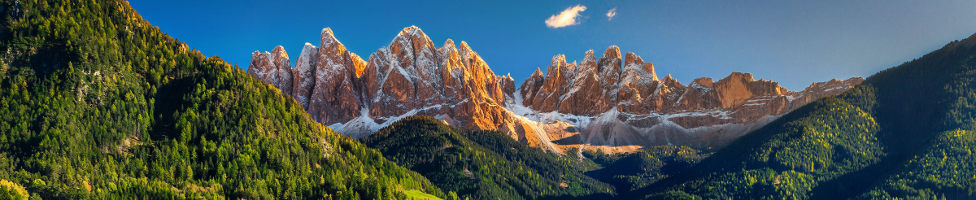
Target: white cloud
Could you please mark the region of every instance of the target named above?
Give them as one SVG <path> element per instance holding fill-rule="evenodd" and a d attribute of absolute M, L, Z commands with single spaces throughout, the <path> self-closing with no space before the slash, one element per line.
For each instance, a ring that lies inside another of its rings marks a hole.
<path fill-rule="evenodd" d="M 546 25 L 551 28 L 558 28 L 580 24 L 577 20 L 580 15 L 580 12 L 587 10 L 586 6 L 576 5 L 577 6 L 570 7 L 564 10 L 557 15 L 553 15 L 545 21 Z"/>
<path fill-rule="evenodd" d="M 609 10 L 606 14 L 607 18 L 608 16 L 608 21 L 612 20 L 616 15 L 617 14 L 616 12 L 616 8 L 613 8 Z"/>

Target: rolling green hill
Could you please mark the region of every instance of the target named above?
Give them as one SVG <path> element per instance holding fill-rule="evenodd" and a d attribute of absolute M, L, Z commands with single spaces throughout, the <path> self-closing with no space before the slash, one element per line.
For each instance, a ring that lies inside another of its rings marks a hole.
<path fill-rule="evenodd" d="M 207 58 L 143 20 L 124 0 L 44 0 L 38 1 L 0 0 L 0 177 L 3 191 L 19 194 L 24 190 L 32 197 L 63 199 L 139 199 L 230 198 L 264 199 L 271 198 L 298 199 L 405 199 L 409 196 L 447 196 L 425 178 L 383 158 L 377 151 L 367 148 L 355 140 L 340 135 L 312 120 L 294 100 L 281 95 L 279 91 L 215 57 Z"/>
<path fill-rule="evenodd" d="M 873 75 L 861 85 L 839 96 L 826 98 L 801 108 L 736 141 L 693 166 L 624 196 L 658 199 L 838 199 L 854 198 L 877 199 L 906 198 L 935 198 L 968 199 L 976 198 L 976 145 L 973 134 L 976 123 L 976 35 L 964 40 L 953 42 L 920 58 Z"/>
<path fill-rule="evenodd" d="M 365 144 L 382 152 L 387 158 L 424 175 L 443 190 L 456 191 L 459 197 L 475 199 L 522 199 L 595 198 L 607 198 L 613 191 L 610 186 L 586 176 L 582 172 L 597 167 L 595 163 L 573 156 L 557 155 L 519 143 L 508 136 L 496 131 L 472 131 L 455 129 L 433 118 L 424 116 L 416 116 L 403 119 L 364 139 Z"/>

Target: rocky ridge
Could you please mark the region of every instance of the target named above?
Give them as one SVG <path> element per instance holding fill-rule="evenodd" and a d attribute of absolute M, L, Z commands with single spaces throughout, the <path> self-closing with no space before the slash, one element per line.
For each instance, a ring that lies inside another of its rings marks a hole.
<path fill-rule="evenodd" d="M 433 116 L 454 126 L 463 128 L 500 130 L 520 141 L 556 152 L 569 148 L 580 147 L 616 152 L 634 150 L 646 145 L 679 144 L 703 148 L 721 146 L 785 113 L 822 97 L 838 94 L 861 82 L 861 78 L 814 83 L 803 91 L 789 91 L 772 81 L 756 80 L 749 73 L 734 73 L 718 81 L 702 77 L 684 85 L 670 76 L 659 79 L 652 63 L 644 61 L 634 53 L 621 54 L 619 47 L 611 46 L 597 59 L 593 50 L 587 51 L 582 62 L 567 62 L 564 55 L 554 56 L 544 74 L 539 68 L 516 89 L 512 76 L 497 76 L 487 64 L 465 41 L 457 45 L 449 38 L 438 48 L 421 29 L 411 26 L 400 31 L 389 44 L 373 53 L 365 60 L 346 49 L 329 28 L 322 29 L 320 47 L 306 43 L 294 67 L 290 67 L 289 58 L 283 47 L 278 46 L 271 52 L 254 52 L 247 72 L 280 89 L 285 94 L 293 96 L 316 120 L 352 137 L 363 137 L 403 117 L 419 114 Z"/>
<path fill-rule="evenodd" d="M 618 46 L 610 46 L 598 60 L 592 50 L 586 52 L 582 64 L 567 64 L 563 55 L 555 56 L 544 74 L 538 69 L 523 83 L 508 109 L 515 111 L 520 115 L 553 127 L 548 128 L 564 134 L 549 134 L 556 145 L 562 147 L 584 146 L 612 151 L 639 148 L 646 145 L 679 144 L 702 148 L 721 146 L 742 135 L 763 125 L 779 116 L 820 98 L 841 93 L 860 83 L 862 78 L 813 83 L 803 91 L 789 91 L 773 81 L 754 79 L 752 74 L 735 72 L 715 82 L 710 78 L 698 78 L 685 85 L 668 75 L 661 80 L 657 76 L 653 64 L 644 61 L 634 53 L 621 54 Z M 557 131 L 562 128 L 569 131 Z"/>
<path fill-rule="evenodd" d="M 511 133 L 524 133 L 526 128 L 502 107 L 507 96 L 515 91 L 515 84 L 510 75 L 497 76 L 479 55 L 465 42 L 455 45 L 454 40 L 448 39 L 438 48 L 421 29 L 413 26 L 402 29 L 389 44 L 373 53 L 365 60 L 346 49 L 329 28 L 322 29 L 320 48 L 306 42 L 293 70 L 271 61 L 283 60 L 287 63 L 287 55 L 280 56 L 276 53 L 255 53 L 248 71 L 253 75 L 291 95 L 317 120 L 345 134 L 355 137 L 365 136 L 403 117 L 419 114 L 435 116 L 455 126 L 469 128 L 502 130 Z M 518 138 L 536 145 L 547 143 L 531 135 Z M 289 85 L 283 83 L 284 76 L 292 77 Z M 279 45 L 274 52 L 285 52 Z"/>

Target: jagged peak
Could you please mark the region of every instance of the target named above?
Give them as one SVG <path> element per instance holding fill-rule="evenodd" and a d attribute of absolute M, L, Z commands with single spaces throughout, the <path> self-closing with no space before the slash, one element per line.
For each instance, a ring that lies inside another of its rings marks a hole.
<path fill-rule="evenodd" d="M 411 26 L 403 28 L 398 34 L 396 38 L 394 38 L 394 42 L 398 40 L 398 38 L 409 38 L 410 41 L 420 39 L 424 44 L 429 45 L 432 49 L 433 47 L 433 43 L 429 37 L 418 27 L 413 25 L 411 25 Z"/>
<path fill-rule="evenodd" d="M 601 59 L 606 58 L 610 58 L 621 59 L 621 57 L 620 48 L 616 45 L 610 45 L 605 51 L 601 57 Z"/>
<path fill-rule="evenodd" d="M 334 37 L 334 35 L 333 31 L 330 27 L 326 27 L 321 30 L 321 36 L 324 37 L 328 36 L 329 37 Z"/>
<path fill-rule="evenodd" d="M 301 52 L 300 51 L 299 59 L 301 59 L 304 57 L 309 57 L 305 59 L 317 60 L 316 59 L 312 59 L 318 52 L 318 47 L 308 42 L 306 42 Z"/>
<path fill-rule="evenodd" d="M 320 44 L 322 49 L 335 49 L 339 51 L 339 52 L 343 52 L 347 50 L 345 48 L 344 46 L 335 36 L 331 28 L 327 27 L 322 29 L 320 39 Z"/>
<path fill-rule="evenodd" d="M 665 81 L 669 81 L 678 82 L 677 79 L 673 78 L 671 74 L 669 74 L 665 76 L 662 80 Z"/>
<path fill-rule="evenodd" d="M 511 81 L 514 81 L 513 76 L 512 78 L 511 73 L 507 73 L 506 75 L 501 78 L 506 79 Z"/>
<path fill-rule="evenodd" d="M 712 88 L 714 84 L 714 82 L 712 78 L 706 77 L 699 77 L 701 78 L 694 79 L 693 82 L 694 83 L 701 86 L 709 88 Z"/>
<path fill-rule="evenodd" d="M 597 73 L 599 69 L 596 68 L 598 68 L 595 57 L 594 56 L 594 50 L 590 49 L 591 50 L 586 51 L 583 61 L 578 65 L 577 65 L 574 74 L 578 74 Z M 578 78 L 582 77 L 586 77 L 584 76 L 577 76 Z"/>
<path fill-rule="evenodd" d="M 274 56 L 283 58 L 288 59 L 289 57 L 283 46 L 279 45 L 272 50 L 272 52 Z"/>
<path fill-rule="evenodd" d="M 732 72 L 731 74 L 719 81 L 729 81 L 733 79 L 736 79 L 748 82 L 752 82 L 756 80 L 753 78 L 753 74 L 749 73 L 737 72 Z"/>
<path fill-rule="evenodd" d="M 534 71 L 530 77 L 543 77 L 543 73 L 540 68 L 537 67 L 535 71 Z"/>
<path fill-rule="evenodd" d="M 460 51 L 467 52 L 473 52 L 473 51 L 466 41 L 461 41 L 459 48 Z"/>
<path fill-rule="evenodd" d="M 442 56 L 447 56 L 456 55 L 460 56 L 457 48 L 454 41 L 452 39 L 448 38 L 449 39 L 446 39 L 441 47 L 435 50 Z"/>
<path fill-rule="evenodd" d="M 272 66 L 273 64 L 274 56 L 268 51 L 264 51 L 264 52 L 260 54 L 265 57 L 263 58 L 266 59 Z"/>
<path fill-rule="evenodd" d="M 262 59 L 261 56 L 265 55 L 263 54 L 257 50 L 253 51 L 251 57 L 251 61 L 249 64 L 247 71 L 249 73 L 250 73 L 256 70 L 254 69 L 262 66 L 260 65 L 256 64 L 263 60 L 267 61 L 267 59 Z"/>
<path fill-rule="evenodd" d="M 460 51 L 460 55 L 464 60 L 472 59 L 476 60 L 476 62 L 484 63 L 486 65 L 488 64 L 479 56 L 477 52 L 473 51 L 469 44 L 465 41 L 461 41 L 460 45 L 458 50 Z M 490 68 L 486 68 L 486 69 L 490 71 Z"/>
<path fill-rule="evenodd" d="M 455 50 L 456 48 L 454 41 L 452 39 L 448 38 L 444 43 L 442 47 L 442 48 L 450 50 Z"/>
<path fill-rule="evenodd" d="M 566 59 L 564 54 L 558 54 L 554 56 L 553 56 L 551 60 L 551 64 L 550 67 L 561 67 L 567 65 Z"/>
<path fill-rule="evenodd" d="M 397 35 L 400 36 L 410 36 L 419 35 L 426 35 L 420 28 L 414 25 L 411 25 L 411 26 L 403 28 L 399 34 Z"/>
<path fill-rule="evenodd" d="M 652 78 L 652 80 L 658 80 L 658 78 L 653 63 L 643 63 L 643 67 L 646 72 L 650 73 L 650 75 Z"/>
<path fill-rule="evenodd" d="M 314 65 L 317 61 L 318 47 L 310 43 L 306 42 L 299 56 L 295 66 L 296 70 L 308 70 L 315 67 Z"/>
<path fill-rule="evenodd" d="M 586 51 L 582 63 L 593 62 L 595 62 L 594 50 L 592 49 L 590 49 Z"/>
<path fill-rule="evenodd" d="M 641 57 L 635 53 L 633 52 L 627 52 L 625 58 L 625 65 L 629 65 L 637 63 L 638 64 L 644 63 Z"/>

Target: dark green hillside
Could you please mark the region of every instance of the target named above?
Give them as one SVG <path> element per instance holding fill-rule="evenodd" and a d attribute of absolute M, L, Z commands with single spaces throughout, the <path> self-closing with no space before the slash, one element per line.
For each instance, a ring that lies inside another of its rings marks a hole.
<path fill-rule="evenodd" d="M 939 197 L 967 199 L 976 198 L 976 158 L 973 132 L 976 127 L 976 50 L 976 35 L 965 40 L 953 42 L 940 49 L 920 58 L 881 72 L 869 78 L 861 85 L 839 96 L 822 99 L 789 114 L 761 129 L 747 135 L 683 172 L 652 184 L 631 195 L 657 199 L 673 198 L 736 199 L 811 199 L 878 198 L 934 198 Z"/>
<path fill-rule="evenodd" d="M 710 155 L 690 147 L 684 146 L 654 146 L 645 148 L 637 152 L 624 154 L 607 154 L 600 152 L 585 151 L 583 155 L 591 159 L 602 166 L 600 169 L 586 172 L 586 174 L 604 182 L 614 185 L 617 190 L 622 193 L 639 189 L 664 178 L 667 178 L 684 169 L 694 165 L 702 159 Z"/>
<path fill-rule="evenodd" d="M 279 91 L 215 57 L 207 58 L 144 21 L 124 0 L 0 0 L 0 178 L 4 188 L 24 188 L 31 196 L 58 199 L 138 199 L 230 198 L 263 199 L 272 198 L 295 199 L 401 199 L 424 192 L 440 196 L 446 196 L 424 178 L 385 159 L 378 153 L 313 121 L 296 102 L 281 95 Z"/>
<path fill-rule="evenodd" d="M 456 191 L 461 198 L 488 199 L 590 198 L 607 198 L 612 190 L 610 186 L 599 182 L 582 174 L 582 172 L 597 167 L 594 163 L 570 156 L 559 156 L 522 144 L 499 132 L 493 131 L 465 131 L 455 129 L 433 118 L 417 116 L 404 119 L 364 139 L 365 144 L 382 152 L 387 158 L 424 175 L 443 190 Z"/>

